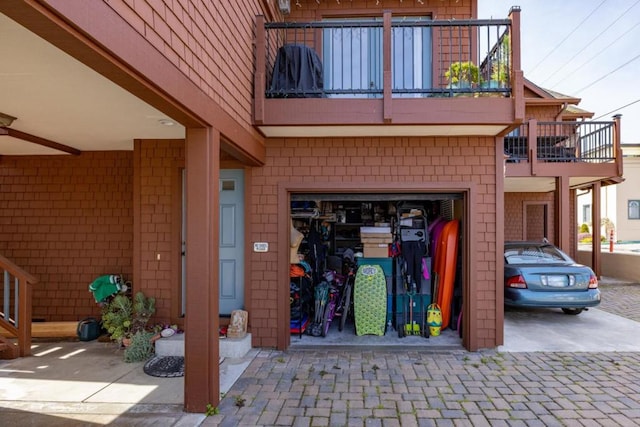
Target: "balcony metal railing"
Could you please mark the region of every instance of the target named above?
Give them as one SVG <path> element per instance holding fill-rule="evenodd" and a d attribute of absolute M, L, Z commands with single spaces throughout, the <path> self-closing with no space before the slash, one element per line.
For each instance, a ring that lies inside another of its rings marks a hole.
<path fill-rule="evenodd" d="M 258 48 L 257 55 L 264 49 L 264 70 L 255 70 L 266 79 L 265 86 L 266 97 L 323 97 L 376 98 L 385 96 L 386 87 L 390 87 L 390 95 L 394 97 L 452 97 L 466 94 L 472 96 L 485 95 L 510 96 L 513 64 L 510 41 L 512 21 L 508 19 L 498 20 L 434 20 L 416 17 L 396 17 L 386 11 L 383 17 L 376 19 L 346 19 L 304 22 L 264 23 L 264 48 Z"/>
<path fill-rule="evenodd" d="M 34 277 L 27 273 L 12 262 L 6 258 L 0 255 L 0 270 L 3 276 L 3 291 L 0 295 L 0 326 L 12 336 L 17 338 L 20 356 L 24 357 L 31 354 L 31 321 L 32 287 L 37 281 Z"/>
<path fill-rule="evenodd" d="M 616 122 L 578 121 L 574 122 L 531 122 L 523 124 L 504 139 L 505 154 L 509 156 L 506 162 L 530 162 L 530 154 L 534 152 L 538 161 L 547 162 L 567 162 L 600 163 L 615 162 L 617 157 L 616 134 Z M 532 143 L 535 138 L 535 151 Z"/>

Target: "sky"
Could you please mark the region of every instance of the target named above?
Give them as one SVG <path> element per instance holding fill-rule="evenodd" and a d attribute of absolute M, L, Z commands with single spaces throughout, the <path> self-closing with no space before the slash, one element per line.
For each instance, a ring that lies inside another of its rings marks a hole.
<path fill-rule="evenodd" d="M 480 19 L 491 18 L 500 19 L 507 18 L 511 7 L 515 5 L 521 7 L 521 31 L 522 67 L 525 77 L 539 86 L 581 99 L 580 108 L 593 112 L 595 120 L 610 121 L 614 114 L 622 114 L 622 143 L 640 144 L 640 0 L 479 0 L 478 15 Z M 635 102 L 632 106 L 621 107 Z"/>

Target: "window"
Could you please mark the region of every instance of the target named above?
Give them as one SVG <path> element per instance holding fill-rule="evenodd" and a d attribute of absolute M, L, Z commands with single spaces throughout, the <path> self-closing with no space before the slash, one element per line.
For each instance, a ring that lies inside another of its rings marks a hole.
<path fill-rule="evenodd" d="M 640 219 L 640 200 L 629 200 L 628 203 L 628 219 Z"/>
<path fill-rule="evenodd" d="M 582 222 L 585 223 L 590 223 L 592 218 L 591 210 L 591 206 L 592 205 L 588 204 L 582 207 Z"/>
<path fill-rule="evenodd" d="M 332 97 L 359 97 L 365 96 L 381 97 L 383 88 L 383 59 L 382 55 L 383 35 L 382 26 L 356 26 L 365 19 L 326 20 L 340 25 L 323 30 L 323 40 L 324 88 Z M 400 17 L 392 19 L 392 87 L 394 91 L 401 91 L 394 96 L 423 96 L 411 90 L 431 88 L 431 31 L 429 27 L 403 26 L 393 26 L 393 24 L 408 19 Z M 412 22 L 430 19 L 425 17 L 411 17 Z M 378 18 L 372 21 L 382 21 Z"/>

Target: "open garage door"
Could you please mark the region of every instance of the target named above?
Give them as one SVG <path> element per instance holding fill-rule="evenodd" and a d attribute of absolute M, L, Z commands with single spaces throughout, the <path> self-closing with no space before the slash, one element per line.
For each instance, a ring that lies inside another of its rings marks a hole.
<path fill-rule="evenodd" d="M 463 193 L 361 193 L 292 193 L 290 207 L 292 245 L 298 236 L 298 245 L 292 249 L 291 263 L 303 277 L 292 276 L 290 282 L 291 324 L 292 344 L 316 345 L 354 344 L 361 343 L 365 345 L 403 342 L 407 344 L 461 345 L 459 323 L 462 308 L 464 256 L 462 236 L 465 225 L 465 197 Z M 383 277 L 380 291 L 357 292 L 358 271 L 362 265 L 379 266 Z M 440 329 L 430 328 L 428 319 L 430 304 L 441 302 L 440 316 L 444 316 Z M 449 252 L 441 240 L 446 225 L 449 235 Z M 382 324 L 382 329 L 367 329 L 366 323 Z M 376 313 L 360 308 L 378 306 Z M 455 222 L 456 231 L 449 230 Z"/>

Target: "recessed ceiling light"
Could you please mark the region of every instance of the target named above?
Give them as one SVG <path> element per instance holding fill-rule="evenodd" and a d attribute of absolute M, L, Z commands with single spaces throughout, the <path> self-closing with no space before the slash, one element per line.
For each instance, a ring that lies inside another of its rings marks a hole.
<path fill-rule="evenodd" d="M 166 119 L 161 119 L 160 118 L 159 123 L 165 126 L 174 126 L 176 123 L 174 121 Z"/>

